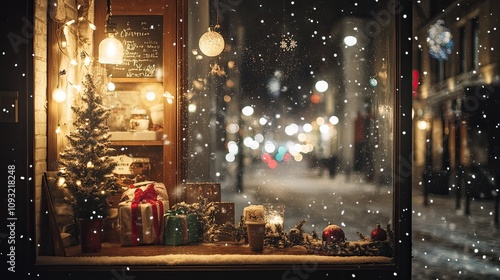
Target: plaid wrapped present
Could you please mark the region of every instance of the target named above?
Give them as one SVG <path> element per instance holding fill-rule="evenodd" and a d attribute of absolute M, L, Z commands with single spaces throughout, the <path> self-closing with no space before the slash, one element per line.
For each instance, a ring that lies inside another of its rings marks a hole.
<path fill-rule="evenodd" d="M 200 237 L 199 230 L 199 225 L 196 214 L 192 213 L 186 214 L 181 213 L 183 212 L 167 211 L 164 217 L 164 223 L 165 227 L 164 232 L 164 245 L 170 245 L 175 246 L 198 242 Z"/>

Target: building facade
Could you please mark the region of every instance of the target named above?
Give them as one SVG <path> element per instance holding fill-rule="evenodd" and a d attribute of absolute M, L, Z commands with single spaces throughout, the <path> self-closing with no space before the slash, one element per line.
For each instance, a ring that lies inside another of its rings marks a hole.
<path fill-rule="evenodd" d="M 499 93 L 500 75 L 500 39 L 498 35 L 498 16 L 491 12 L 497 3 L 493 1 L 443 1 L 439 3 L 428 1 L 420 1 L 414 4 L 414 45 L 413 68 L 414 158 L 414 167 L 417 175 L 423 176 L 423 187 L 425 191 L 448 195 L 452 193 L 457 195 L 457 207 L 460 207 L 460 197 L 465 194 L 473 198 L 492 198 L 497 187 L 494 182 L 494 177 L 498 178 L 500 152 L 498 147 L 500 118 L 497 112 L 500 102 Z"/>

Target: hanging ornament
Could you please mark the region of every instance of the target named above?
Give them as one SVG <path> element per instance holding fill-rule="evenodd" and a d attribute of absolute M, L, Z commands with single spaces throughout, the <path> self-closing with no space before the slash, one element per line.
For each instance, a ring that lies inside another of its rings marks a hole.
<path fill-rule="evenodd" d="M 291 36 L 282 35 L 282 38 L 280 42 L 280 48 L 284 51 L 292 51 L 298 46 L 298 42 Z"/>
<path fill-rule="evenodd" d="M 429 52 L 432 56 L 440 61 L 447 60 L 453 49 L 454 43 L 452 39 L 453 37 L 450 30 L 444 26 L 444 20 L 439 20 L 432 25 L 431 25 L 427 32 L 427 41 L 429 49 Z"/>
<path fill-rule="evenodd" d="M 298 43 L 289 32 L 286 31 L 286 20 L 287 22 L 286 15 L 286 4 L 285 0 L 284 0 L 283 5 L 283 34 L 280 41 L 279 45 L 281 50 L 286 51 L 292 51 L 296 49 L 298 45 Z"/>
<path fill-rule="evenodd" d="M 220 27 L 217 25 L 213 28 L 215 29 L 209 28 L 208 27 L 208 31 L 203 34 L 200 38 L 199 41 L 199 45 L 201 52 L 207 56 L 211 57 L 218 56 L 223 50 L 225 46 L 225 42 L 224 39 L 221 34 L 214 30 Z"/>
<path fill-rule="evenodd" d="M 377 225 L 375 229 L 371 232 L 371 237 L 372 241 L 385 241 L 387 238 L 387 232 L 383 229 L 381 228 L 380 223 L 377 223 Z"/>
<path fill-rule="evenodd" d="M 343 230 L 338 226 L 337 225 L 329 224 L 323 231 L 322 238 L 323 242 L 332 243 L 337 243 L 345 241 L 345 234 Z"/>

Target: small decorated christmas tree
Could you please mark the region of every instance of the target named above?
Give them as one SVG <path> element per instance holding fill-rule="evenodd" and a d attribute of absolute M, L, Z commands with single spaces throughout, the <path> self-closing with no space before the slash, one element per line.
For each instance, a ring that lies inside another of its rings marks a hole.
<path fill-rule="evenodd" d="M 92 74 L 85 74 L 83 82 L 82 105 L 78 106 L 73 105 L 72 109 L 75 115 L 74 129 L 66 136 L 69 143 L 60 156 L 60 171 L 58 175 L 60 179 L 64 179 L 63 186 L 67 189 L 69 194 L 66 199 L 72 206 L 75 219 L 96 219 L 108 217 L 109 206 L 107 198 L 116 192 L 117 188 L 113 174 L 116 162 L 109 158 L 117 152 L 111 147 L 110 136 L 106 122 L 111 110 L 104 106 L 102 97 L 98 92 Z"/>

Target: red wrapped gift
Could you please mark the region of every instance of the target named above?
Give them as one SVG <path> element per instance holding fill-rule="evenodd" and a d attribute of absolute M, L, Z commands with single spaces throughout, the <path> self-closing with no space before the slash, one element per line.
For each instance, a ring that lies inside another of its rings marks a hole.
<path fill-rule="evenodd" d="M 119 219 L 120 239 L 121 245 L 125 246 L 145 244 L 161 244 L 163 241 L 163 217 L 165 213 L 169 208 L 168 195 L 166 195 L 166 190 L 163 184 L 155 182 L 149 182 L 138 187 L 134 185 L 122 195 L 122 201 L 119 205 L 118 215 Z"/>

